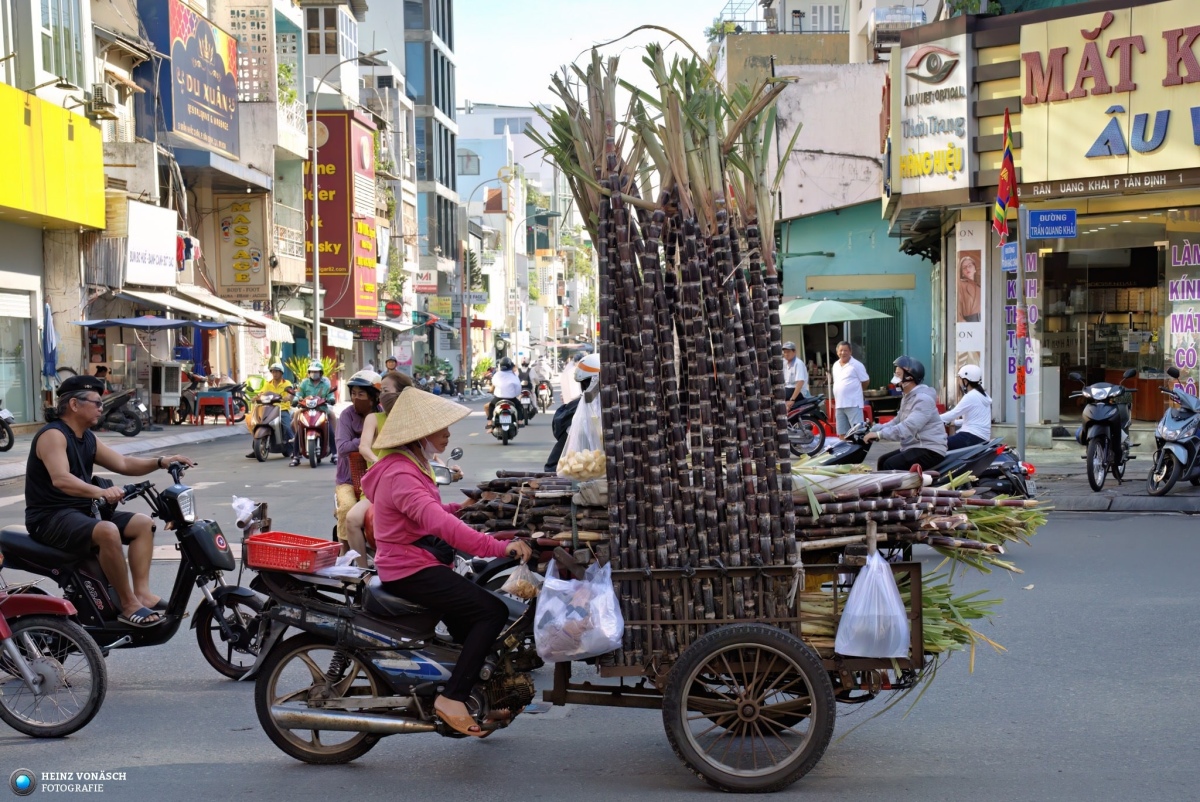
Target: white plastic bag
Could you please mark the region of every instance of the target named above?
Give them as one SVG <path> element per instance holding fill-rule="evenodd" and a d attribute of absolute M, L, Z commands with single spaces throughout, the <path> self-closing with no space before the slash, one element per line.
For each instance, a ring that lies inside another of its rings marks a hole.
<path fill-rule="evenodd" d="M 509 576 L 505 583 L 501 586 L 500 591 L 524 600 L 528 600 L 537 596 L 543 582 L 542 577 L 533 572 L 526 563 L 521 563 Z"/>
<path fill-rule="evenodd" d="M 905 658 L 909 656 L 910 630 L 908 617 L 890 565 L 877 552 L 869 555 L 864 568 L 860 571 L 851 588 L 839 623 L 835 641 L 835 650 L 839 655 L 877 658 Z"/>
<path fill-rule="evenodd" d="M 548 663 L 581 660 L 602 655 L 621 647 L 624 622 L 611 578 L 611 568 L 593 563 L 587 569 L 584 580 L 558 580 L 555 565 L 551 560 L 538 598 L 534 632 L 538 655 Z"/>
<path fill-rule="evenodd" d="M 586 399 L 586 395 L 579 400 L 556 472 L 561 476 L 582 481 L 600 478 L 606 476 L 606 466 L 603 439 L 603 428 L 599 392 L 589 403 Z"/>

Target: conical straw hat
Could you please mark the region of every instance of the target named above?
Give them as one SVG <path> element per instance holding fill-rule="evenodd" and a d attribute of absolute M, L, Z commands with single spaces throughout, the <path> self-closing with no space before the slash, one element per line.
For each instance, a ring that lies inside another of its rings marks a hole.
<path fill-rule="evenodd" d="M 373 445 L 375 449 L 397 448 L 429 436 L 467 417 L 470 412 L 469 408 L 414 387 L 408 387 L 403 390 L 395 403 Z"/>

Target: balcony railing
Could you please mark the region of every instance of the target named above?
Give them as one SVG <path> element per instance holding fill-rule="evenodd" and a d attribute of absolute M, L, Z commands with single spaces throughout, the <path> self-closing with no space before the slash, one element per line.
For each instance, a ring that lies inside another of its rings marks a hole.
<path fill-rule="evenodd" d="M 274 223 L 276 250 L 279 254 L 301 259 L 305 259 L 304 242 L 304 216 L 302 211 L 277 202 L 274 205 Z"/>
<path fill-rule="evenodd" d="M 301 134 L 307 136 L 307 130 L 306 107 L 304 103 L 299 101 L 288 103 L 281 101 L 278 105 L 281 124 L 285 124 Z"/>

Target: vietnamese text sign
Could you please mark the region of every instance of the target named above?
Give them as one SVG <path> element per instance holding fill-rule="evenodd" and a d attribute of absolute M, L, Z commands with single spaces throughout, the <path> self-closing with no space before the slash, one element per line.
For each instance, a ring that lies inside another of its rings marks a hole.
<path fill-rule="evenodd" d="M 1077 220 L 1076 209 L 1063 209 L 1059 210 L 1028 210 L 1028 230 L 1025 236 L 1029 239 L 1046 239 L 1073 238 L 1077 237 Z"/>
<path fill-rule="evenodd" d="M 171 287 L 176 286 L 178 273 L 176 227 L 177 213 L 173 210 L 129 200 L 127 215 L 127 258 L 124 282 L 131 284 L 146 286 Z"/>
<path fill-rule="evenodd" d="M 1007 242 L 1001 249 L 1001 261 L 1002 271 L 1006 273 L 1017 271 L 1019 262 L 1018 257 L 1018 247 L 1016 242 Z"/>
<path fill-rule="evenodd" d="M 214 195 L 214 202 L 217 208 L 217 295 L 228 300 L 270 300 L 270 286 L 265 259 L 270 250 L 265 221 L 265 195 Z"/>
<path fill-rule="evenodd" d="M 922 45 L 903 48 L 900 53 L 903 74 L 900 81 L 901 107 L 899 159 L 901 190 L 905 195 L 968 188 L 975 159 L 968 144 L 974 123 L 969 110 L 971 65 L 969 61 L 972 51 L 965 33 Z"/>

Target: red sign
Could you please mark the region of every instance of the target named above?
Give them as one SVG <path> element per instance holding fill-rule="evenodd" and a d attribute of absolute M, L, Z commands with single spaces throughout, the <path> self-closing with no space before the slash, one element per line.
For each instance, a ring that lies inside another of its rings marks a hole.
<path fill-rule="evenodd" d="M 1026 308 L 1022 306 L 1018 306 L 1016 311 L 1017 315 L 1016 322 L 1016 336 L 1020 338 L 1024 338 L 1028 337 Z"/>
<path fill-rule="evenodd" d="M 403 313 L 402 304 L 394 300 L 386 303 L 385 308 L 385 316 L 390 320 L 398 319 Z"/>
<path fill-rule="evenodd" d="M 1026 371 L 1022 365 L 1016 372 L 1016 379 L 1015 392 L 1018 397 L 1026 395 Z"/>
<path fill-rule="evenodd" d="M 381 328 L 374 326 L 363 326 L 359 331 L 359 340 L 376 342 L 381 339 Z"/>

